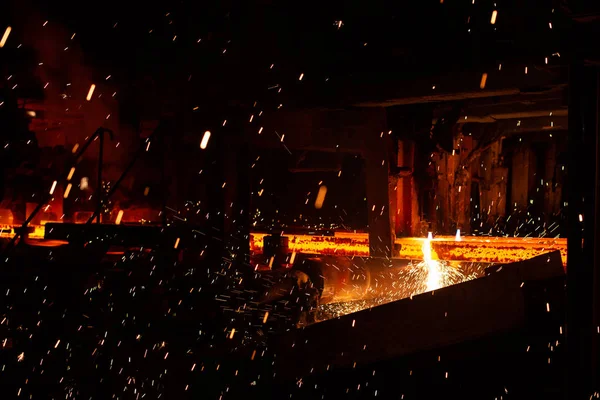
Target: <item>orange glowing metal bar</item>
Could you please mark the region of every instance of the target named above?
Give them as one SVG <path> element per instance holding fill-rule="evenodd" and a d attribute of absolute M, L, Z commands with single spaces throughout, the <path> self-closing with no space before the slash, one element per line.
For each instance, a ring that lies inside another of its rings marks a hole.
<path fill-rule="evenodd" d="M 263 319 L 263 324 L 267 322 L 269 314 L 269 312 L 267 311 L 264 316 Z"/>
<path fill-rule="evenodd" d="M 208 144 L 209 138 L 210 140 L 211 132 L 206 130 L 201 141 L 200 146 L 201 149 L 206 149 Z"/>
<path fill-rule="evenodd" d="M 235 328 L 232 328 L 231 332 L 229 336 L 229 339 L 233 339 L 233 337 L 235 333 Z"/>
<path fill-rule="evenodd" d="M 68 175 L 67 179 L 69 182 L 72 178 L 74 174 L 76 169 L 74 168 L 76 167 L 72 167 L 70 170 L 70 171 Z"/>
<path fill-rule="evenodd" d="M 174 245 L 174 248 L 177 249 L 180 242 L 180 238 L 177 238 Z"/>
<path fill-rule="evenodd" d="M 0 48 L 4 47 L 9 36 L 11 32 L 12 28 L 9 26 L 8 26 L 5 31 L 1 39 L 0 40 Z"/>
<path fill-rule="evenodd" d="M 92 83 L 89 89 L 88 93 L 86 97 L 86 100 L 89 101 L 92 99 L 93 94 L 96 87 L 96 85 Z"/>
<path fill-rule="evenodd" d="M 501 237 L 493 238 L 464 236 L 460 235 L 458 241 L 456 236 L 439 236 L 430 240 L 432 250 L 440 260 L 467 261 L 497 263 L 507 263 L 525 260 L 555 250 L 560 250 L 563 265 L 566 265 L 567 253 L 566 238 L 505 238 Z M 368 234 L 364 233 L 336 232 L 334 236 L 295 235 L 288 234 L 290 252 L 328 255 L 349 256 L 369 256 Z M 408 237 L 395 239 L 395 244 L 400 245 L 400 250 L 393 254 L 394 257 L 413 260 L 423 261 L 423 238 L 415 238 Z M 256 253 L 262 253 L 264 233 L 251 233 L 251 250 Z"/>

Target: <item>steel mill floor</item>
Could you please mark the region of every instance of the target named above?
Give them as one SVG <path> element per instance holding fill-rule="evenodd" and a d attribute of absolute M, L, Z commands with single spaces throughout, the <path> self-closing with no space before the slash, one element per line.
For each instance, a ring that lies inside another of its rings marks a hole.
<path fill-rule="evenodd" d="M 413 399 L 448 398 L 479 399 L 483 398 L 552 399 L 560 397 L 563 350 L 564 280 L 562 276 L 527 277 L 527 269 L 501 279 L 490 276 L 359 312 L 302 329 L 295 329 L 295 312 L 289 299 L 266 309 L 258 296 L 263 284 L 273 284 L 273 276 L 238 268 L 210 246 L 199 261 L 180 259 L 176 250 L 133 249 L 114 257 L 99 259 L 91 248 L 60 244 L 56 247 L 21 246 L 4 261 L 0 274 L 0 344 L 0 384 L 8 398 L 65 398 L 166 398 L 246 399 L 251 398 L 376 398 Z M 562 273 L 559 256 L 555 252 L 552 265 Z M 367 347 L 348 332 L 370 339 Z M 306 336 L 304 340 L 288 343 L 289 338 Z M 489 327 L 477 332 L 483 318 Z"/>
<path fill-rule="evenodd" d="M 282 335 L 269 348 L 277 354 L 268 359 L 279 365 L 278 376 L 268 381 L 275 386 L 276 398 L 320 398 L 451 399 L 500 399 L 563 398 L 564 348 L 565 283 L 559 252 L 520 263 L 495 268 L 489 276 L 346 316 Z"/>

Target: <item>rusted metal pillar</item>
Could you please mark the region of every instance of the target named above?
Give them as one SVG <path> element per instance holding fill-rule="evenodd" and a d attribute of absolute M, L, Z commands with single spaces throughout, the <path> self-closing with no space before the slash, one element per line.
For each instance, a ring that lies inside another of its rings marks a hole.
<path fill-rule="evenodd" d="M 392 139 L 390 135 L 385 135 L 381 136 L 375 133 L 365 138 L 365 149 L 363 153 L 365 160 L 366 184 L 369 243 L 370 256 L 377 257 L 391 257 L 393 248 L 392 237 L 393 226 L 390 216 L 390 204 L 392 200 L 390 196 L 389 187 L 390 163 L 397 161 L 390 157 L 391 151 Z"/>
<path fill-rule="evenodd" d="M 397 161 L 400 172 L 397 184 L 396 194 L 397 198 L 397 206 L 395 224 L 396 236 L 410 236 L 413 231 L 413 209 L 417 209 L 414 193 L 414 184 L 412 175 L 412 171 L 414 167 L 414 142 L 406 140 L 400 140 L 398 143 L 398 154 Z"/>

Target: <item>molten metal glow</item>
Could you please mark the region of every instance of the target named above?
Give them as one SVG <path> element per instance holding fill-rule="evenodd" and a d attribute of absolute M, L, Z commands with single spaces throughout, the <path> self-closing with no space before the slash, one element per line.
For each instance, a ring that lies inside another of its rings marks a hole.
<path fill-rule="evenodd" d="M 525 260 L 555 250 L 560 250 L 563 264 L 566 265 L 567 252 L 566 239 L 562 238 L 487 237 L 461 236 L 459 241 L 455 236 L 438 236 L 430 241 L 433 249 L 441 259 L 451 261 L 465 261 L 495 263 L 507 263 Z M 354 256 L 369 256 L 368 234 L 364 233 L 336 232 L 334 236 L 295 235 L 289 234 L 289 250 L 294 252 L 327 255 Z M 407 237 L 395 239 L 395 244 L 399 249 L 392 255 L 396 258 L 415 260 L 422 260 L 422 238 Z M 264 233 L 252 233 L 250 246 L 252 251 L 256 253 L 262 253 Z"/>
<path fill-rule="evenodd" d="M 360 276 L 364 271 L 357 270 L 356 265 L 352 264 L 352 276 L 345 286 L 329 300 L 322 301 L 317 311 L 317 320 L 326 320 L 392 302 L 439 289 L 483 276 L 487 264 L 447 262 L 435 259 L 435 254 L 427 244 L 425 239 L 422 248 L 424 252 L 422 261 L 411 263 L 404 267 L 388 268 L 368 272 L 369 276 L 361 282 Z M 367 291 L 363 289 L 365 281 L 368 286 Z M 344 269 L 338 263 L 335 268 Z"/>
<path fill-rule="evenodd" d="M 432 255 L 431 240 L 431 234 L 430 232 L 427 239 L 423 241 L 422 249 L 423 257 L 423 262 L 427 269 L 427 291 L 435 290 L 441 287 L 441 282 L 442 280 L 440 268 L 440 263 L 436 260 L 434 260 Z"/>

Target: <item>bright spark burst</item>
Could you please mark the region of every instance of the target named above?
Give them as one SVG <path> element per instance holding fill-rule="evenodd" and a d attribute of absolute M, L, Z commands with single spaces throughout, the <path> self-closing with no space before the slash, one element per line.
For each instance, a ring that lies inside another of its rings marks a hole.
<path fill-rule="evenodd" d="M 317 315 L 317 320 L 324 320 L 334 318 L 359 311 L 428 292 L 471 280 L 483 275 L 484 264 L 452 264 L 438 259 L 431 246 L 431 237 L 427 237 L 422 243 L 423 261 L 411 262 L 408 266 L 385 270 L 370 278 L 371 283 L 366 293 L 357 286 L 353 292 L 345 294 L 344 299 L 320 306 Z"/>

